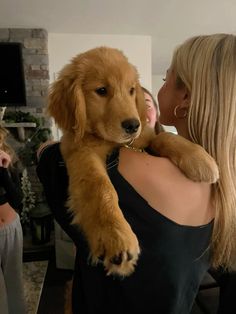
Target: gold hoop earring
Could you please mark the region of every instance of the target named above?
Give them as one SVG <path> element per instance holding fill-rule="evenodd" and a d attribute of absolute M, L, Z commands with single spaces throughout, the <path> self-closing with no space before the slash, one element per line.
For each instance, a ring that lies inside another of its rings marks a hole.
<path fill-rule="evenodd" d="M 188 109 L 186 108 L 181 108 L 180 105 L 177 105 L 174 109 L 174 116 L 178 119 L 183 119 L 187 117 L 188 113 Z M 182 111 L 182 115 L 181 113 Z"/>

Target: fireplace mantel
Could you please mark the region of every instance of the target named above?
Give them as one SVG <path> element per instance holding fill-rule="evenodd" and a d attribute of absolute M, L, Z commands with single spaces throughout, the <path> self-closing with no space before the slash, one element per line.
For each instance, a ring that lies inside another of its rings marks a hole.
<path fill-rule="evenodd" d="M 19 140 L 23 142 L 25 141 L 25 128 L 36 128 L 36 123 L 30 122 L 21 122 L 11 123 L 7 123 L 4 121 L 1 122 L 2 126 L 6 128 L 17 128 L 18 136 Z"/>

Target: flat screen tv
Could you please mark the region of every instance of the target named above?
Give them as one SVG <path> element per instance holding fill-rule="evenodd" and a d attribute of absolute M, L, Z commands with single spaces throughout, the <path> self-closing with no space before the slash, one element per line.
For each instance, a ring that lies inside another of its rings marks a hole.
<path fill-rule="evenodd" d="M 20 43 L 9 43 L 1 42 L 0 45 L 0 106 L 26 106 L 26 101 L 25 82 L 23 65 L 22 52 L 22 47 Z"/>

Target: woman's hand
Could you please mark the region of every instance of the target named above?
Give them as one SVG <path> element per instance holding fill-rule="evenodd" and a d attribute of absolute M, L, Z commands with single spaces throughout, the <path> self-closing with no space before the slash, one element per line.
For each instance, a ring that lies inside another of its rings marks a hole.
<path fill-rule="evenodd" d="M 11 159 L 10 155 L 5 152 L 2 150 L 0 150 L 0 167 L 8 168 L 9 164 L 11 163 Z"/>

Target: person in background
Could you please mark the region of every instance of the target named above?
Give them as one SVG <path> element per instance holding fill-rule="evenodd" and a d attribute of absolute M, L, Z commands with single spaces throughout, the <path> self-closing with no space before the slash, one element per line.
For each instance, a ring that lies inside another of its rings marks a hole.
<path fill-rule="evenodd" d="M 142 88 L 144 95 L 147 107 L 147 123 L 150 127 L 155 129 L 156 134 L 157 134 L 164 131 L 164 130 L 163 126 L 159 123 L 159 111 L 157 103 L 152 94 L 150 91 L 143 87 Z"/>
<path fill-rule="evenodd" d="M 23 285 L 23 241 L 22 230 L 19 216 L 17 212 L 19 211 L 21 207 L 22 195 L 18 170 L 16 166 L 17 158 L 11 147 L 6 142 L 8 131 L 0 125 L 0 314 L 26 314 L 26 310 L 25 303 Z"/>

